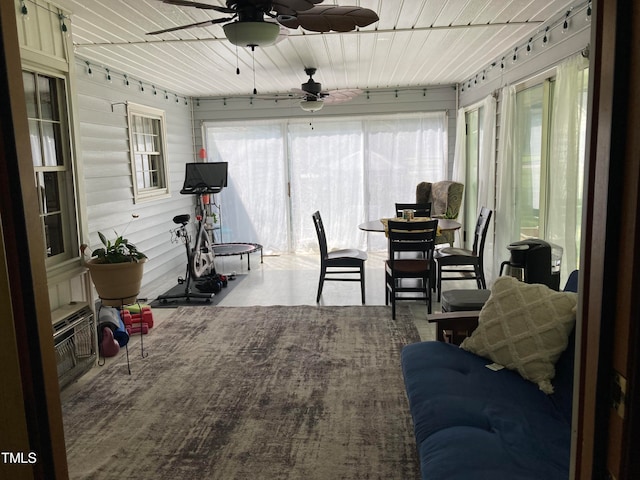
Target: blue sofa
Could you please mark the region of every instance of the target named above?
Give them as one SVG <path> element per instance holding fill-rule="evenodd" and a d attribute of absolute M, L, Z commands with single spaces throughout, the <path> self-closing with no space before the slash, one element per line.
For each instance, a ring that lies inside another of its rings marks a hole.
<path fill-rule="evenodd" d="M 486 367 L 491 361 L 464 350 L 453 344 L 436 341 L 422 342 L 405 346 L 402 352 L 402 367 L 421 466 L 422 479 L 427 480 L 565 480 L 569 477 L 574 348 L 574 333 L 556 365 L 556 374 L 553 381 L 554 393 L 550 395 L 543 393 L 536 384 L 524 379 L 516 372 L 507 369 L 493 371 Z M 565 291 L 577 291 L 577 271 L 570 278 Z M 468 312 L 462 312 L 467 322 L 469 318 Z"/>

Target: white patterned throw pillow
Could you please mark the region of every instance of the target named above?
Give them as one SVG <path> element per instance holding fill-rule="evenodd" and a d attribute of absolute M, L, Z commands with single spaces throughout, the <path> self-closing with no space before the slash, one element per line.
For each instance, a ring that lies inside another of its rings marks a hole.
<path fill-rule="evenodd" d="M 562 352 L 567 348 L 569 336 L 574 328 L 577 299 L 577 294 L 569 292 L 558 292 L 540 284 L 527 284 L 506 276 L 497 278 L 492 287 L 490 297 L 481 310 L 477 329 L 461 343 L 461 348 L 491 360 L 509 369 L 517 371 L 524 378 L 537 384 L 542 391 L 548 394 L 554 393 L 551 381 L 555 375 L 555 364 Z"/>

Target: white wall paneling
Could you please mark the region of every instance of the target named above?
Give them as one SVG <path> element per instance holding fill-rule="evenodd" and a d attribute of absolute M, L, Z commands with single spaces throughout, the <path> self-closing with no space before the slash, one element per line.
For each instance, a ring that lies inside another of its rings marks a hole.
<path fill-rule="evenodd" d="M 76 61 L 76 78 L 78 113 L 80 160 L 83 166 L 87 215 L 88 237 L 82 240 L 93 248 L 99 246 L 98 230 L 110 238 L 114 236 L 113 231 L 122 233 L 150 258 L 145 265 L 141 296 L 151 299 L 176 283 L 177 275 L 185 275 L 186 257 L 183 244 L 171 243 L 170 230 L 176 227 L 171 218 L 185 212 L 193 215 L 193 197 L 179 194 L 183 183 L 185 163 L 196 161 L 193 147 L 191 115 L 191 102 L 167 92 L 157 86 L 155 95 L 148 83 L 142 92 L 138 81 L 131 80 L 127 87 L 122 76 L 114 72 L 111 81 L 107 81 L 104 67 L 92 66 L 93 74 L 88 76 L 85 61 L 79 57 Z M 130 162 L 126 102 L 131 102 L 165 111 L 170 197 L 135 203 Z"/>

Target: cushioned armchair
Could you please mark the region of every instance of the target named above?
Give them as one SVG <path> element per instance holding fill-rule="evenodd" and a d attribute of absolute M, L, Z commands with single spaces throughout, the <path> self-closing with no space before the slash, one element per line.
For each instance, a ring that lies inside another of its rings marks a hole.
<path fill-rule="evenodd" d="M 439 218 L 457 219 L 461 206 L 464 184 L 452 181 L 441 181 L 436 183 L 424 182 L 419 183 L 416 188 L 416 203 L 431 203 L 432 207 L 432 217 Z M 436 244 L 442 244 L 447 243 L 453 246 L 454 236 L 454 232 L 444 232 L 436 237 Z"/>

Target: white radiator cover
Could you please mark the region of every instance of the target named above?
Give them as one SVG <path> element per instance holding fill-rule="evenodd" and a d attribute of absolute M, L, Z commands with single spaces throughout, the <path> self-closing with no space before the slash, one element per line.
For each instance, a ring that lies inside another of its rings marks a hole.
<path fill-rule="evenodd" d="M 88 371 L 95 363 L 97 356 L 97 344 L 95 318 L 93 311 L 87 303 L 74 303 L 52 312 L 53 336 L 56 355 L 57 368 L 60 387 L 62 389 Z"/>

